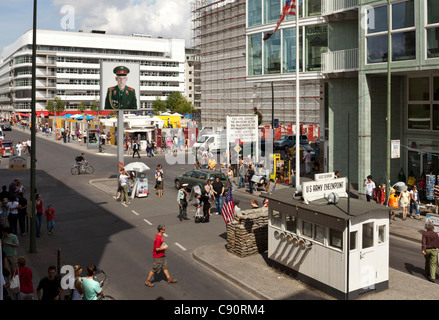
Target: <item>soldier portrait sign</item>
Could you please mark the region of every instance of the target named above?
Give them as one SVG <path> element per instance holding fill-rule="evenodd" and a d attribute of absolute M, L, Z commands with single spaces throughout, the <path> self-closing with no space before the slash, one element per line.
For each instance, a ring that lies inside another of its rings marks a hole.
<path fill-rule="evenodd" d="M 139 64 L 133 63 L 107 62 L 101 62 L 101 110 L 136 110 L 139 108 L 140 90 L 140 71 Z"/>

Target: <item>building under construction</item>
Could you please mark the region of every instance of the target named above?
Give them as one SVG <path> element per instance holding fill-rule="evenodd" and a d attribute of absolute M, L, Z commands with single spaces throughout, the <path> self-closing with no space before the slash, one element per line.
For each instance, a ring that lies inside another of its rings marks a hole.
<path fill-rule="evenodd" d="M 295 84 L 294 77 L 289 74 L 283 78 L 278 73 L 274 76 L 248 77 L 247 64 L 248 64 L 246 8 L 246 0 L 223 0 L 219 1 L 195 0 L 191 4 L 193 27 L 193 47 L 199 50 L 200 54 L 201 74 L 201 119 L 203 128 L 219 129 L 226 127 L 226 115 L 253 115 L 255 108 L 262 113 L 262 125 L 271 125 L 274 118 L 279 125 L 295 125 Z M 300 100 L 300 119 L 301 125 L 312 125 L 318 128 L 321 99 L 323 93 L 319 80 L 301 81 Z M 317 129 L 310 140 L 320 137 Z"/>

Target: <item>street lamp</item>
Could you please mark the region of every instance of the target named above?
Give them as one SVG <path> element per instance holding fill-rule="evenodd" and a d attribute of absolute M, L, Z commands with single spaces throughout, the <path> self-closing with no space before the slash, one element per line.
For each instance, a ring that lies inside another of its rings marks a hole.
<path fill-rule="evenodd" d="M 32 94 L 31 103 L 31 150 L 30 171 L 31 175 L 30 180 L 30 199 L 31 211 L 29 232 L 30 236 L 30 253 L 36 253 L 36 214 L 35 199 L 36 191 L 35 193 L 36 183 L 36 157 L 35 159 L 36 151 L 36 143 L 35 145 L 36 137 L 36 132 L 35 128 L 36 124 L 36 44 L 37 22 L 37 0 L 34 0 L 33 11 L 33 34 L 32 57 L 32 87 L 31 96 Z"/>

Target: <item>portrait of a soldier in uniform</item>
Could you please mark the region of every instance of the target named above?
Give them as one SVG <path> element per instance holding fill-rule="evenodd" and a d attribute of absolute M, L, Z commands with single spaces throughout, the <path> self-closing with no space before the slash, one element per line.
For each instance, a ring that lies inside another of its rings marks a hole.
<path fill-rule="evenodd" d="M 117 85 L 112 87 L 108 88 L 106 95 L 105 102 L 105 110 L 121 110 L 132 109 L 137 110 L 137 101 L 135 89 L 130 87 L 126 85 L 130 71 L 127 67 L 123 66 L 118 66 L 113 69 L 113 73 L 116 75 L 116 79 Z"/>

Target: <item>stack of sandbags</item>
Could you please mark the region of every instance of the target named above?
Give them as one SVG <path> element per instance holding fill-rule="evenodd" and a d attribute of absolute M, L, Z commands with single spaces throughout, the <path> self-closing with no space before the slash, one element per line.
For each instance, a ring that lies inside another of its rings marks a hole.
<path fill-rule="evenodd" d="M 245 210 L 235 213 L 234 220 L 227 225 L 227 250 L 241 257 L 248 256 L 260 252 L 266 251 L 268 248 L 268 208 L 262 208 Z"/>

